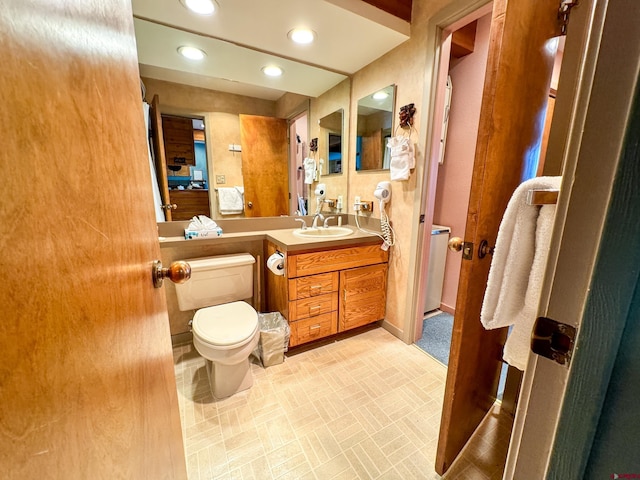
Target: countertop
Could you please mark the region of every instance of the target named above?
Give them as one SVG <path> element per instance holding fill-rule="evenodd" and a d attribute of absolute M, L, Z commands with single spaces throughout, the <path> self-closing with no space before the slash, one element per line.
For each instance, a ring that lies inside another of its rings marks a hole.
<path fill-rule="evenodd" d="M 160 247 L 178 247 L 188 242 L 189 246 L 198 244 L 211 245 L 242 241 L 268 240 L 283 250 L 288 252 L 345 246 L 356 244 L 383 242 L 377 235 L 364 232 L 351 225 L 342 225 L 354 232 L 350 235 L 345 237 L 331 238 L 305 238 L 293 235 L 294 228 L 266 230 L 258 231 L 225 233 L 218 237 L 195 238 L 187 240 L 182 237 L 160 237 Z"/>

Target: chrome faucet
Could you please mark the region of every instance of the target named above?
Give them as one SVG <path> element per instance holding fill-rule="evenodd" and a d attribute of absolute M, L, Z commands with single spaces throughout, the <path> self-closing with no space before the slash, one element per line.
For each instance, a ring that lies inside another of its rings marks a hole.
<path fill-rule="evenodd" d="M 305 220 L 302 218 L 295 218 L 294 220 L 298 222 L 301 222 L 301 230 L 306 230 L 307 228 L 307 226 Z"/>
<path fill-rule="evenodd" d="M 320 220 L 324 220 L 324 216 L 320 213 L 317 213 L 313 215 L 312 227 L 310 227 L 316 229 L 318 228 L 317 225 L 318 218 L 320 218 Z"/>
<path fill-rule="evenodd" d="M 324 219 L 324 228 L 329 228 L 329 220 L 336 218 L 333 216 L 331 216 Z"/>

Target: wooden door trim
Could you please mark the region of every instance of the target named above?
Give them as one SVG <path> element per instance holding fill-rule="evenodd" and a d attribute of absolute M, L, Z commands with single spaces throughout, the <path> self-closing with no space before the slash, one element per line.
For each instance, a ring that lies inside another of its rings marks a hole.
<path fill-rule="evenodd" d="M 156 93 L 152 99 L 151 110 L 151 123 L 153 130 L 154 161 L 159 183 L 159 188 L 163 205 L 170 205 L 170 198 L 168 186 L 168 178 L 166 166 L 166 157 L 164 147 L 164 139 L 162 125 L 162 121 L 159 102 L 159 97 Z M 166 221 L 171 221 L 172 217 L 171 210 L 162 208 Z"/>

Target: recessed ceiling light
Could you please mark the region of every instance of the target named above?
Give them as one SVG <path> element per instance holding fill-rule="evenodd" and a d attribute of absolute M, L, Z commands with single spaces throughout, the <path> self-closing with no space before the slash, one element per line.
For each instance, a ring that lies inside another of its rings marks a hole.
<path fill-rule="evenodd" d="M 201 60 L 205 57 L 206 53 L 202 50 L 194 47 L 186 46 L 181 46 L 176 50 L 183 56 L 188 59 L 197 61 Z"/>
<path fill-rule="evenodd" d="M 372 95 L 372 98 L 376 100 L 382 100 L 386 99 L 389 95 L 387 92 L 383 91 L 378 91 Z"/>
<path fill-rule="evenodd" d="M 212 15 L 215 11 L 217 7 L 217 3 L 213 0 L 181 0 L 181 3 L 190 10 L 200 15 Z"/>
<path fill-rule="evenodd" d="M 265 66 L 261 69 L 264 74 L 268 76 L 275 77 L 281 76 L 283 74 L 283 70 L 280 67 L 271 65 L 273 66 Z"/>
<path fill-rule="evenodd" d="M 292 30 L 288 33 L 288 37 L 294 42 L 300 44 L 309 44 L 313 42 L 316 37 L 316 33 L 310 29 L 304 28 L 297 28 Z"/>

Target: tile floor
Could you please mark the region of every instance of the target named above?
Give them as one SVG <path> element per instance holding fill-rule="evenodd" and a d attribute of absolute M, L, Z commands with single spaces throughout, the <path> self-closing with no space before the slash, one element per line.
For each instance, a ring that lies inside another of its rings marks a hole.
<path fill-rule="evenodd" d="M 446 372 L 445 367 L 414 346 L 405 344 L 380 327 L 357 335 L 289 356 L 284 363 L 266 368 L 253 363 L 254 387 L 224 400 L 214 400 L 209 389 L 204 362 L 191 344 L 174 347 L 175 369 L 189 479 L 439 479 L 433 469 Z M 496 404 L 461 455 L 443 478 L 484 480 L 501 478 L 509 439 L 510 417 L 500 414 Z"/>

